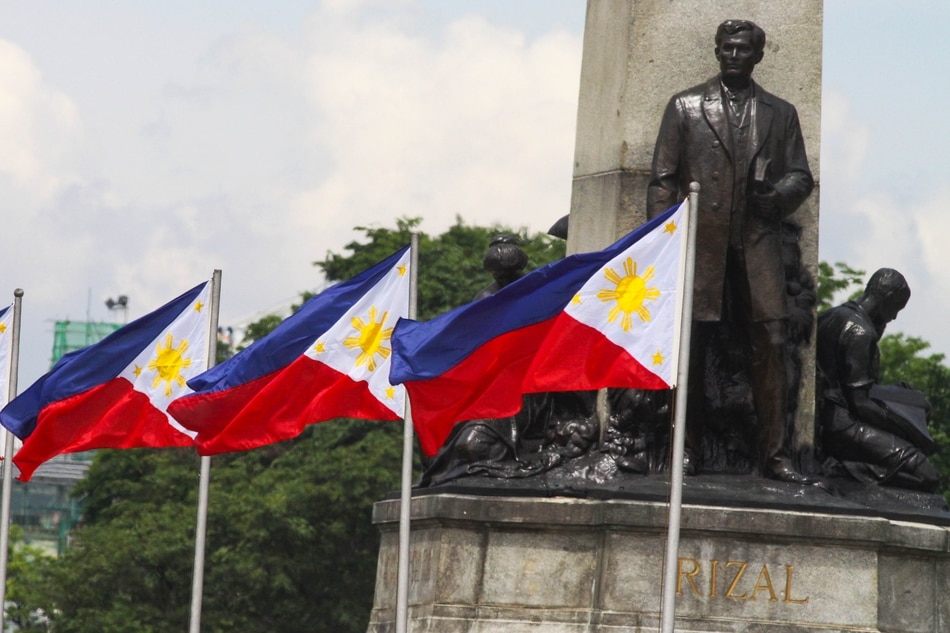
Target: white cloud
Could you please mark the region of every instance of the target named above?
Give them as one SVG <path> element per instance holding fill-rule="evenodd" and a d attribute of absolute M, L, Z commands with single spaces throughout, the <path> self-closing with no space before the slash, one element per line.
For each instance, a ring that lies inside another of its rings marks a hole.
<path fill-rule="evenodd" d="M 309 36 L 316 46 L 308 61 L 310 95 L 318 110 L 313 133 L 334 159 L 331 177 L 305 194 L 321 217 L 350 217 L 355 208 L 375 219 L 407 215 L 424 217 L 430 230 L 443 229 L 459 214 L 471 221 L 503 221 L 545 229 L 568 210 L 579 65 L 579 40 L 566 35 L 551 35 L 529 43 L 519 32 L 497 27 L 475 17 L 458 20 L 437 40 L 413 36 L 382 23 L 367 27 L 314 19 Z"/>
<path fill-rule="evenodd" d="M 529 39 L 517 30 L 474 17 L 456 19 L 438 30 L 425 23 L 415 2 L 324 1 L 298 31 L 274 31 L 253 23 L 221 32 L 219 24 L 190 24 L 206 31 L 200 47 L 189 31 L 189 45 L 172 56 L 146 50 L 149 42 L 167 45 L 162 37 L 142 36 L 134 57 L 151 62 L 134 76 L 135 89 L 112 94 L 93 91 L 71 94 L 43 79 L 51 75 L 21 47 L 0 41 L 0 76 L 6 88 L 0 99 L 0 194 L 22 208 L 0 236 L 5 257 L 18 263 L 11 283 L 27 289 L 23 370 L 28 381 L 45 369 L 52 318 L 113 318 L 101 304 L 107 296 L 129 295 L 129 319 L 141 316 L 222 268 L 222 325 L 242 318 L 322 284 L 312 262 L 356 237 L 354 225 L 394 226 L 399 216 L 422 216 L 427 231 L 441 231 L 459 214 L 469 223 L 501 222 L 543 231 L 568 210 L 581 47 L 580 34 L 552 33 Z"/>
<path fill-rule="evenodd" d="M 896 268 L 907 277 L 913 292 L 911 301 L 891 329 L 926 339 L 938 351 L 950 349 L 950 334 L 944 326 L 943 319 L 934 316 L 950 313 L 950 255 L 945 236 L 950 234 L 950 190 L 945 186 L 909 189 L 912 184 L 902 170 L 905 164 L 901 156 L 895 155 L 884 161 L 871 153 L 881 151 L 879 137 L 888 133 L 887 127 L 859 119 L 849 99 L 843 93 L 826 89 L 823 100 L 822 125 L 823 129 L 820 258 L 830 262 L 842 261 L 869 274 L 880 267 Z M 865 171 L 873 156 L 888 173 L 888 178 L 869 178 Z"/>
<path fill-rule="evenodd" d="M 868 125 L 856 119 L 854 112 L 848 99 L 844 94 L 834 90 L 825 90 L 822 99 L 822 135 L 825 140 L 822 145 L 822 180 L 852 185 L 857 182 L 866 163 L 867 155 L 870 145 L 871 131 Z"/>
<path fill-rule="evenodd" d="M 13 186 L 41 200 L 52 194 L 58 186 L 75 178 L 68 161 L 75 154 L 81 142 L 82 132 L 75 105 L 62 93 L 45 82 L 43 76 L 30 57 L 23 49 L 8 41 L 0 39 L 0 85 L 4 85 L 0 97 L 0 141 L 4 145 L 0 156 L 0 173 L 8 177 Z"/>

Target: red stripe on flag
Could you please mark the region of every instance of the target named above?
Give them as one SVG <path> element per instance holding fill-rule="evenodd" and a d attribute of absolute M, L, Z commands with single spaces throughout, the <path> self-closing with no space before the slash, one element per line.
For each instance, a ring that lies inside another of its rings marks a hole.
<path fill-rule="evenodd" d="M 581 323 L 563 312 L 555 317 L 537 324 L 507 332 L 482 345 L 460 363 L 439 377 L 424 381 L 412 381 L 405 384 L 411 403 L 414 424 L 423 452 L 430 456 L 437 452 L 456 423 L 469 420 L 509 417 L 521 410 L 523 394 L 548 391 L 578 391 L 612 387 L 651 389 L 667 389 L 668 385 L 620 347 L 607 339 L 596 329 Z"/>
<path fill-rule="evenodd" d="M 468 420 L 506 417 L 516 414 L 522 406 L 521 385 L 533 360 L 535 351 L 540 346 L 555 320 L 550 320 L 507 332 L 483 344 L 457 365 L 440 376 L 426 381 L 407 382 L 405 386 L 410 399 L 414 425 L 423 451 L 427 455 L 434 455 L 448 436 L 455 423 Z M 482 393 L 491 394 L 483 398 Z"/>
<path fill-rule="evenodd" d="M 13 459 L 20 470 L 20 481 L 28 481 L 39 465 L 57 455 L 101 448 L 185 447 L 194 445 L 191 438 L 172 427 L 166 415 L 155 407 L 146 395 L 133 389 L 132 385 L 126 378 L 116 378 L 86 391 L 46 406 L 39 414 L 36 427 Z"/>
<path fill-rule="evenodd" d="M 597 329 L 578 321 L 567 313 L 560 313 L 537 354 L 525 382 L 525 392 L 589 390 L 614 387 L 653 390 L 669 389 L 669 385 L 624 349 L 607 338 Z"/>
<path fill-rule="evenodd" d="M 185 427 L 197 432 L 196 442 L 201 455 L 211 455 L 225 452 L 247 450 L 298 436 L 307 425 L 341 417 L 381 420 L 396 420 L 401 419 L 375 397 L 364 381 L 356 381 L 326 365 L 302 355 L 286 367 L 231 389 L 203 394 L 194 394 L 174 402 L 169 407 L 169 412 Z"/>

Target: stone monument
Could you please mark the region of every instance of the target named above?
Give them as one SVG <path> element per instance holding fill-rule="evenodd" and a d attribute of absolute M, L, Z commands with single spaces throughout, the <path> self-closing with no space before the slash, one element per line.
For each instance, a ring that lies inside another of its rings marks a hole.
<path fill-rule="evenodd" d="M 409 595 L 411 632 L 637 633 L 659 629 L 669 489 L 663 472 L 673 466 L 661 448 L 668 439 L 668 402 L 661 393 L 612 390 L 599 396 L 600 438 L 595 415 L 546 426 L 530 462 L 518 454 L 527 447 L 516 439 L 532 420 L 496 425 L 478 421 L 455 438 L 466 450 L 441 454 L 413 496 Z M 856 479 L 830 480 L 780 476 L 728 455 L 718 460 L 727 467 L 686 479 L 676 586 L 676 631 L 814 633 L 848 630 L 909 633 L 950 631 L 950 515 L 943 500 L 925 490 L 881 487 Z M 793 260 L 813 275 L 817 264 L 822 0 L 764 3 L 757 0 L 588 0 L 572 201 L 566 233 L 569 253 L 600 249 L 644 221 L 658 128 L 669 97 L 718 73 L 712 36 L 725 18 L 749 18 L 769 34 L 756 81 L 797 106 L 815 188 L 792 215 Z M 394 631 L 398 500 L 379 502 L 373 513 L 383 535 L 369 633 Z M 809 346 L 802 355 L 792 447 L 798 456 L 816 454 L 814 312 L 809 304 L 798 326 Z M 927 482 L 928 470 L 904 460 L 905 471 Z M 837 454 L 846 469 L 849 455 Z M 590 405 L 592 393 L 578 398 Z M 814 459 L 809 472 L 821 472 Z"/>

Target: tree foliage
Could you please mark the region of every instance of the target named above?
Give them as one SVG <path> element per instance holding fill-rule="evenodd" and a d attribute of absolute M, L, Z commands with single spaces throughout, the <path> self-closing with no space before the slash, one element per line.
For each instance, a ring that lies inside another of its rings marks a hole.
<path fill-rule="evenodd" d="M 41 549 L 27 544 L 23 540 L 23 529 L 16 525 L 10 525 L 7 572 L 8 576 L 6 599 L 6 617 L 7 623 L 13 624 L 19 632 L 48 632 L 48 618 L 44 610 L 44 580 L 47 569 L 54 559 Z"/>
<path fill-rule="evenodd" d="M 402 442 L 401 424 L 338 420 L 308 427 L 299 438 L 251 451 L 225 455 L 212 459 L 202 625 L 202 631 L 363 633 L 372 603 L 379 537 L 371 521 L 372 504 L 398 487 Z M 99 451 L 84 481 L 74 491 L 84 501 L 84 513 L 67 554 L 54 561 L 29 561 L 11 568 L 11 600 L 17 601 L 20 621 L 27 623 L 29 613 L 49 614 L 51 630 L 57 633 L 175 633 L 186 630 L 190 613 L 199 459 L 193 451 L 180 449 L 154 450 Z M 529 268 L 564 256 L 564 242 L 500 226 L 474 227 L 459 222 L 437 237 L 420 234 L 419 316 L 426 319 L 469 300 L 492 279 L 480 262 L 491 238 L 499 232 L 519 235 L 530 258 Z M 352 277 L 407 244 L 421 221 L 401 218 L 395 229 L 358 227 L 364 239 L 346 244 L 344 254 L 330 253 L 316 264 L 330 283 Z M 263 337 L 281 322 L 272 314 L 249 326 L 250 339 Z"/>
<path fill-rule="evenodd" d="M 418 319 L 427 320 L 451 308 L 469 302 L 476 293 L 491 282 L 492 278 L 482 267 L 482 258 L 493 236 L 504 233 L 516 235 L 529 258 L 528 270 L 561 258 L 565 255 L 565 242 L 542 234 L 529 236 L 524 229 L 516 230 L 500 225 L 485 227 L 469 226 L 459 220 L 444 233 L 435 237 L 419 232 Z M 422 222 L 420 218 L 403 218 L 398 220 L 396 230 L 370 227 L 356 227 L 363 235 L 366 241 L 354 241 L 344 245 L 349 254 L 328 253 L 324 259 L 315 263 L 330 282 L 347 279 L 376 263 L 409 243 L 412 234 Z"/>
<path fill-rule="evenodd" d="M 144 631 L 157 633 L 178 630 L 189 620 L 198 457 L 191 451 L 178 449 L 157 450 L 99 451 L 87 475 L 74 491 L 84 500 L 84 516 L 73 537 L 73 544 L 48 572 L 48 591 L 54 630 L 58 633 L 130 633 Z"/>
<path fill-rule="evenodd" d="M 850 291 L 846 298 L 852 299 L 861 293 L 864 285 L 865 271 L 854 269 L 842 262 L 837 262 L 833 265 L 822 260 L 817 267 L 819 276 L 817 292 L 818 303 L 817 307 L 818 313 L 836 306 L 836 298 L 840 296 L 846 291 Z"/>

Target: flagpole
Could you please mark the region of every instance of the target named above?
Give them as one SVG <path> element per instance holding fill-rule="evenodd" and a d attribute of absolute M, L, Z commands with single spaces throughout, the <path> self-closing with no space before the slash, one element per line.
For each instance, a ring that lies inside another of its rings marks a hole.
<path fill-rule="evenodd" d="M 210 472 L 210 456 L 201 456 L 200 463 L 198 505 L 195 535 L 195 550 L 193 580 L 191 614 L 189 633 L 199 633 L 200 628 L 203 588 L 206 535 Z M 219 314 L 221 279 L 221 269 L 213 271 L 212 282 L 208 340 L 207 365 L 209 369 L 215 365 L 217 349 L 217 333 Z"/>
<path fill-rule="evenodd" d="M 10 519 L 12 491 L 14 435 L 8 430 L 4 429 L 4 443 L 2 471 L 3 475 L 2 490 L 2 509 L 0 509 L 0 629 L 5 629 L 6 617 L 5 605 L 10 525 Z M 17 388 L 19 346 L 22 297 L 24 293 L 22 289 L 17 288 L 14 293 L 14 298 L 12 319 L 10 355 L 7 396 L 6 402 L 10 401 L 16 396 Z"/>
<path fill-rule="evenodd" d="M 396 615 L 396 633 L 408 633 L 408 601 L 411 500 L 411 488 L 414 442 L 412 417 L 408 394 L 405 397 L 400 504 L 398 556 Z M 410 252 L 410 278 L 408 318 L 417 319 L 418 246 L 419 242 L 418 232 L 411 235 Z"/>
<path fill-rule="evenodd" d="M 678 559 L 682 502 L 683 469 L 690 346 L 692 322 L 693 291 L 695 271 L 695 249 L 698 220 L 697 215 L 700 186 L 697 182 L 691 182 L 688 209 L 688 226 L 685 268 L 683 279 L 682 306 L 678 328 L 679 333 L 679 343 L 674 412 L 674 422 L 670 468 L 670 500 L 667 543 L 665 555 L 661 616 L 661 633 L 673 633 L 675 617 L 675 587 L 678 570 Z"/>

